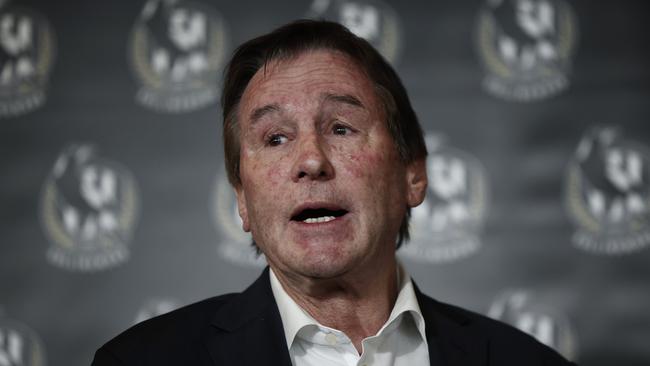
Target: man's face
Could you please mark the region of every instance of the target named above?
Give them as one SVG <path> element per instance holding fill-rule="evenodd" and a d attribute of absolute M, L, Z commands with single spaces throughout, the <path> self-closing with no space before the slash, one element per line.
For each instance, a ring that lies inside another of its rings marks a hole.
<path fill-rule="evenodd" d="M 241 185 L 236 188 L 240 214 L 245 231 L 250 231 L 272 267 L 283 272 L 321 278 L 330 278 L 344 274 L 362 265 L 385 263 L 385 259 L 394 257 L 395 240 L 406 209 L 421 202 L 427 184 L 423 164 L 419 162 L 407 166 L 401 161 L 395 144 L 387 128 L 385 112 L 371 81 L 349 57 L 334 51 L 318 50 L 304 53 L 292 59 L 271 63 L 257 72 L 245 90 L 238 111 L 241 143 L 240 168 Z"/>

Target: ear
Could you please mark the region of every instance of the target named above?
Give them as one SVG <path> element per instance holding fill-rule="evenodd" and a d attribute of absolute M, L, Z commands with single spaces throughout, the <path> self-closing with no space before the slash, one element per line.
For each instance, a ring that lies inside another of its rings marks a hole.
<path fill-rule="evenodd" d="M 250 224 L 247 209 L 245 193 L 240 183 L 239 187 L 235 187 L 235 191 L 237 199 L 239 215 L 242 221 L 242 229 L 246 232 L 250 232 Z"/>
<path fill-rule="evenodd" d="M 406 167 L 407 191 L 407 202 L 409 207 L 417 207 L 424 199 L 428 183 L 426 168 L 426 158 L 422 158 L 412 162 Z"/>

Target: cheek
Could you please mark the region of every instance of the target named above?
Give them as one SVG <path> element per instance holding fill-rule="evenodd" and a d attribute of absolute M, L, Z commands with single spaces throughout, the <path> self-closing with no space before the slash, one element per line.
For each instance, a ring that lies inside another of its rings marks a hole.
<path fill-rule="evenodd" d="M 255 190 L 263 195 L 271 193 L 281 184 L 281 179 L 282 179 L 279 165 L 272 162 L 251 164 L 248 170 L 249 172 L 249 181 L 253 183 Z"/>
<path fill-rule="evenodd" d="M 365 178 L 372 174 L 368 168 L 371 167 L 379 160 L 375 157 L 367 154 L 352 154 L 349 158 L 348 170 L 351 175 L 356 178 Z"/>
<path fill-rule="evenodd" d="M 254 219 L 259 220 L 259 210 L 271 204 L 276 201 L 279 194 L 277 187 L 279 186 L 279 180 L 276 167 L 271 163 L 267 163 L 254 159 L 246 159 L 246 161 L 242 161 L 242 181 L 245 188 L 249 213 Z"/>
<path fill-rule="evenodd" d="M 390 155 L 381 152 L 356 151 L 358 152 L 351 153 L 347 155 L 346 164 L 346 169 L 352 177 L 357 178 L 373 179 L 384 175 L 390 159 Z"/>
<path fill-rule="evenodd" d="M 265 158 L 256 152 L 248 152 L 247 156 L 242 156 L 242 160 L 241 165 L 244 169 L 247 180 L 254 185 L 256 189 L 273 186 L 279 184 L 281 173 L 281 165 L 277 160 L 270 158 Z"/>

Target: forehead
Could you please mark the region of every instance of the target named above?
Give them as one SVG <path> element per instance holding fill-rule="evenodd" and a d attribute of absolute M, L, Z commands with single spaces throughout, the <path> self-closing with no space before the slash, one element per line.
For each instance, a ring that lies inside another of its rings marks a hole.
<path fill-rule="evenodd" d="M 269 104 L 278 104 L 287 108 L 317 104 L 322 100 L 322 95 L 331 94 L 350 95 L 357 98 L 370 109 L 378 108 L 378 101 L 373 82 L 355 61 L 344 53 L 332 50 L 314 50 L 303 52 L 289 59 L 272 61 L 258 70 L 249 83 L 242 96 L 241 111 L 245 113 L 254 108 Z"/>

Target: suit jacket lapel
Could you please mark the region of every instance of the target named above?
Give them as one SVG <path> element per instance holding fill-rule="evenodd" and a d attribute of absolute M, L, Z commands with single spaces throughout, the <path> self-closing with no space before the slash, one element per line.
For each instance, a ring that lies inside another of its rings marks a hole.
<path fill-rule="evenodd" d="M 215 365 L 248 365 L 262 366 L 267 365 L 292 366 L 286 344 L 281 318 L 271 290 L 267 267 L 256 281 L 242 293 L 234 295 L 213 316 L 212 327 L 206 337 L 206 345 Z M 416 294 L 426 326 L 426 333 L 431 365 L 452 366 L 483 366 L 487 363 L 488 340 L 474 330 L 471 320 L 421 293 L 415 285 Z"/>
<path fill-rule="evenodd" d="M 268 266 L 259 278 L 247 289 L 243 293 L 235 295 L 219 309 L 213 318 L 211 333 L 207 337 L 207 347 L 216 365 L 281 365 L 292 366 L 287 348 L 281 319 L 271 290 L 268 270 Z"/>
<path fill-rule="evenodd" d="M 461 314 L 452 311 L 436 301 L 421 293 L 419 289 L 415 286 L 416 295 L 424 318 L 431 365 L 456 366 L 478 366 L 485 365 L 487 361 L 488 342 L 480 333 L 475 331 L 472 322 Z"/>

